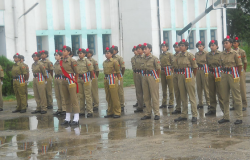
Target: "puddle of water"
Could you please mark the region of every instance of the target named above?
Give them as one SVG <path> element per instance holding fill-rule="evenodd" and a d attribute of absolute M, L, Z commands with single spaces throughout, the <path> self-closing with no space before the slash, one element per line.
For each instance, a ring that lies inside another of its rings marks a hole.
<path fill-rule="evenodd" d="M 224 150 L 228 147 L 232 145 L 234 145 L 238 143 L 240 143 L 240 141 L 230 141 L 232 140 L 224 141 L 212 140 L 211 144 L 209 148 L 213 148 L 217 149 L 221 148 L 219 149 L 224 149 Z"/>

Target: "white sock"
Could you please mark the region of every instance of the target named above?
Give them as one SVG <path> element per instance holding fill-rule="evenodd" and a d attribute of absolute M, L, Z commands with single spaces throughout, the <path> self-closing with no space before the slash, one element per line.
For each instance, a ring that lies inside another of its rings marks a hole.
<path fill-rule="evenodd" d="M 78 122 L 79 120 L 79 113 L 75 113 L 77 114 L 74 114 L 74 120 L 72 121 Z"/>
<path fill-rule="evenodd" d="M 70 121 L 70 113 L 66 113 L 66 119 L 64 120 L 69 121 Z"/>

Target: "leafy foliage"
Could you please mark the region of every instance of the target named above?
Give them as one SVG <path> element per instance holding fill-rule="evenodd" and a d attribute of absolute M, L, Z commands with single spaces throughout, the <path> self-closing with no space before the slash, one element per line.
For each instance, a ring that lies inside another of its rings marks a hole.
<path fill-rule="evenodd" d="M 12 67 L 14 63 L 8 59 L 4 56 L 0 56 L 0 63 L 4 71 L 4 76 L 2 90 L 3 96 L 11 95 L 14 94 L 13 86 L 12 75 L 11 73 Z"/>

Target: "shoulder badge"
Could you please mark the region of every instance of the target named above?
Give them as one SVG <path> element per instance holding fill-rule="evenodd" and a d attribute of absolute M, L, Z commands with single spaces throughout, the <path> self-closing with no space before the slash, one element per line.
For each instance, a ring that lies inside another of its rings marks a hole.
<path fill-rule="evenodd" d="M 156 62 L 159 63 L 160 63 L 160 61 Z"/>
<path fill-rule="evenodd" d="M 24 68 L 25 68 L 25 66 L 21 67 Z"/>
<path fill-rule="evenodd" d="M 90 64 L 92 63 L 88 64 L 88 66 L 92 65 Z"/>
<path fill-rule="evenodd" d="M 192 61 L 193 59 L 193 61 L 197 59 L 193 58 Z"/>
<path fill-rule="evenodd" d="M 241 58 L 241 56 L 238 56 L 238 58 Z"/>
<path fill-rule="evenodd" d="M 98 65 L 98 63 L 95 64 Z"/>

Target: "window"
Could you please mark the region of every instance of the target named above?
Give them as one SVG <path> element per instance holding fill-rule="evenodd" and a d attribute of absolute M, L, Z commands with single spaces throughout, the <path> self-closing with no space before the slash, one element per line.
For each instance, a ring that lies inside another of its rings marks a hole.
<path fill-rule="evenodd" d="M 201 41 L 205 44 L 206 44 L 205 41 L 205 31 L 204 30 L 200 30 L 200 41 Z"/>
<path fill-rule="evenodd" d="M 88 48 L 94 52 L 94 56 L 96 54 L 95 45 L 95 35 L 87 35 L 87 39 L 88 43 L 87 41 Z"/>
<path fill-rule="evenodd" d="M 38 36 L 36 37 L 37 39 L 37 50 L 38 52 L 42 50 L 42 36 Z"/>
<path fill-rule="evenodd" d="M 72 42 L 72 51 L 74 56 L 77 56 L 77 52 L 80 47 L 80 35 L 73 35 L 71 36 Z"/>
<path fill-rule="evenodd" d="M 169 31 L 163 31 L 163 41 L 165 41 L 170 47 L 169 36 Z"/>
<path fill-rule="evenodd" d="M 189 49 L 194 49 L 194 38 L 193 31 L 190 32 L 192 33 L 190 33 L 188 43 L 189 41 Z M 190 31 L 187 32 L 189 33 Z"/>
<path fill-rule="evenodd" d="M 61 36 L 57 35 L 55 37 L 54 35 L 55 44 L 55 48 L 56 50 L 60 50 L 63 49 L 64 41 L 64 36 L 59 35 Z"/>
<path fill-rule="evenodd" d="M 210 32 L 211 36 L 211 40 L 216 40 L 216 35 L 215 30 L 211 30 Z"/>
<path fill-rule="evenodd" d="M 176 31 L 176 41 L 179 42 L 182 40 L 182 35 L 180 36 L 178 35 L 179 31 Z"/>
<path fill-rule="evenodd" d="M 107 48 L 105 47 L 110 47 L 110 35 L 108 34 L 104 34 L 102 35 L 103 43 L 103 51 Z"/>

